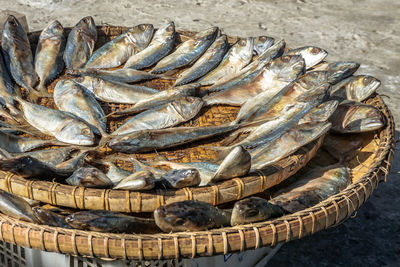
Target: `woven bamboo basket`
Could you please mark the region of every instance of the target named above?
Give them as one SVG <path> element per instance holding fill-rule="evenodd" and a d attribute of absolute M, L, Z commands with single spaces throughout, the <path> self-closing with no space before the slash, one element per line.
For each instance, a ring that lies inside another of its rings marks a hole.
<path fill-rule="evenodd" d="M 324 136 L 321 136 L 318 140 L 306 146 L 287 158 L 283 159 L 276 164 L 257 173 L 252 173 L 245 177 L 224 181 L 212 186 L 193 188 L 185 188 L 178 190 L 156 190 L 144 192 L 137 192 L 125 190 L 96 189 L 73 186 L 53 182 L 34 180 L 28 180 L 4 171 L 0 171 L 0 188 L 17 195 L 56 205 L 80 209 L 108 210 L 120 212 L 151 212 L 161 205 L 189 199 L 199 200 L 216 205 L 240 199 L 263 191 L 283 181 L 301 169 L 315 154 L 322 143 Z M 224 106 L 220 105 L 204 108 L 198 116 L 184 125 L 189 126 L 203 126 L 218 125 L 235 120 L 239 107 Z M 184 162 L 192 162 L 213 159 L 216 155 L 203 147 L 202 141 L 173 151 L 158 152 L 169 159 Z M 97 47 L 126 31 L 127 27 L 101 26 L 98 30 L 98 36 Z M 164 89 L 172 85 L 172 80 L 151 80 L 140 84 L 159 89 Z M 106 113 L 130 106 L 125 105 L 101 103 Z M 40 32 L 33 32 L 28 35 L 34 51 Z M 180 30 L 178 42 L 186 40 L 195 33 Z M 107 125 L 112 132 L 121 124 L 123 120 L 110 120 Z M 138 159 L 151 159 L 155 157 L 156 153 L 136 154 Z M 42 99 L 41 104 L 55 109 L 52 99 Z M 47 87 L 52 92 L 58 80 L 69 77 L 63 74 Z M 118 162 L 121 167 L 132 170 L 132 163 L 124 162 Z M 231 43 L 235 42 L 238 38 L 228 37 Z M 102 154 L 110 153 L 109 149 L 103 149 Z M 218 138 L 211 145 L 219 145 Z M 70 29 L 66 29 L 66 33 L 69 33 Z"/>
<path fill-rule="evenodd" d="M 392 162 L 394 147 L 394 122 L 390 112 L 379 95 L 376 95 L 366 102 L 381 110 L 386 117 L 387 123 L 385 127 L 379 131 L 365 136 L 363 146 L 354 159 L 349 162 L 352 173 L 352 184 L 340 193 L 335 195 L 313 207 L 269 221 L 233 227 L 229 227 L 199 232 L 183 232 L 167 234 L 142 235 L 136 234 L 108 234 L 96 232 L 72 230 L 33 224 L 13 219 L 4 215 L 0 214 L 0 240 L 26 247 L 47 251 L 91 257 L 118 259 L 134 259 L 138 260 L 163 259 L 186 257 L 212 256 L 218 254 L 224 254 L 258 248 L 262 246 L 273 246 L 280 242 L 288 242 L 294 239 L 298 239 L 336 225 L 348 218 L 366 201 L 376 188 L 383 177 L 385 182 Z"/>

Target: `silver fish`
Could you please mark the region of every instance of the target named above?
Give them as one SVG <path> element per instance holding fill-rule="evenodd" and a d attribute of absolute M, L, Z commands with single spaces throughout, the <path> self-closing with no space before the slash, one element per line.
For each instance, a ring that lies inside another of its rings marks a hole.
<path fill-rule="evenodd" d="M 333 195 L 338 193 L 345 188 L 351 183 L 349 170 L 347 167 L 340 165 L 334 165 L 326 167 L 313 169 L 300 177 L 291 185 L 277 192 L 273 198 L 269 202 L 280 207 L 286 211 L 292 213 L 311 207 Z"/>
<path fill-rule="evenodd" d="M 255 222 L 262 221 L 272 218 L 279 217 L 283 215 L 283 211 L 279 206 L 271 204 L 270 202 L 262 198 L 256 197 L 251 197 L 244 199 L 240 200 L 235 203 L 232 211 L 231 222 L 231 226 L 234 226 L 243 224 L 247 224 Z"/>
<path fill-rule="evenodd" d="M 81 19 L 74 27 L 69 34 L 68 37 L 63 57 L 65 64 L 68 69 L 75 69 L 84 66 L 91 56 L 93 52 L 95 44 L 97 40 L 97 31 L 95 23 L 92 17 L 88 16 Z"/>
<path fill-rule="evenodd" d="M 274 44 L 275 39 L 271 37 L 265 36 L 259 36 L 253 38 L 254 41 L 253 50 L 255 53 L 255 55 L 260 55 L 263 53 Z"/>
<path fill-rule="evenodd" d="M 159 181 L 157 181 L 156 185 L 157 187 L 178 189 L 180 188 L 197 186 L 199 185 L 201 180 L 200 178 L 200 174 L 198 170 L 194 168 L 189 168 L 185 169 L 174 169 L 164 174 Z"/>
<path fill-rule="evenodd" d="M 113 183 L 115 185 L 123 179 L 127 177 L 133 173 L 119 167 L 113 163 L 109 161 L 105 160 L 101 160 L 100 163 L 108 167 L 108 169 L 106 173 L 105 172 L 106 175 Z"/>
<path fill-rule="evenodd" d="M 54 89 L 53 97 L 56 105 L 59 110 L 69 112 L 82 119 L 91 126 L 94 131 L 102 135 L 106 135 L 106 121 L 104 112 L 100 105 L 96 100 L 92 93 L 82 86 L 72 80 L 59 80 Z"/>
<path fill-rule="evenodd" d="M 125 64 L 123 68 L 139 69 L 143 69 L 149 67 L 153 65 L 166 56 L 171 52 L 174 47 L 176 34 L 174 22 L 169 22 L 163 26 L 158 29 L 155 33 L 153 38 L 150 43 L 148 47 L 136 54 L 130 57 Z"/>
<path fill-rule="evenodd" d="M 226 54 L 219 65 L 214 69 L 204 76 L 199 79 L 199 82 L 203 85 L 209 85 L 213 84 L 217 82 L 221 83 L 223 80 L 227 80 L 231 78 L 237 74 L 242 68 L 249 64 L 252 58 L 253 42 L 254 42 L 253 38 L 249 38 L 245 39 L 242 39 L 232 46 Z"/>
<path fill-rule="evenodd" d="M 62 25 L 56 20 L 52 22 L 41 32 L 36 50 L 34 62 L 35 66 L 36 73 L 39 75 L 40 81 L 37 87 L 38 91 L 43 95 L 50 96 L 45 86 L 50 81 L 57 77 L 58 74 L 62 71 L 64 67 L 63 56 L 65 45 L 64 29 Z"/>
<path fill-rule="evenodd" d="M 135 131 L 143 130 L 168 128 L 189 120 L 196 116 L 199 112 L 203 105 L 203 102 L 201 98 L 193 97 L 184 97 L 162 106 L 145 111 L 133 117 L 127 121 L 112 133 L 112 135 L 123 135 L 131 133 Z"/>
<path fill-rule="evenodd" d="M 286 55 L 301 55 L 303 58 L 305 62 L 305 66 L 306 70 L 307 70 L 318 64 L 324 60 L 328 54 L 329 53 L 325 50 L 317 47 L 309 46 L 304 46 L 306 47 L 302 47 L 290 50 L 287 52 L 283 54 Z"/>
<path fill-rule="evenodd" d="M 274 60 L 264 68 L 258 71 L 256 75 L 249 75 L 239 83 L 234 84 L 230 87 L 203 98 L 207 105 L 224 104 L 239 106 L 244 104 L 248 98 L 253 97 L 262 92 L 269 90 L 277 93 L 304 72 L 304 61 L 300 56 L 294 55 L 296 56 L 285 56 Z"/>
<path fill-rule="evenodd" d="M 183 127 L 164 129 L 148 129 L 135 131 L 129 134 L 114 138 L 109 142 L 108 146 L 113 150 L 126 153 L 132 153 L 152 151 L 155 149 L 163 149 L 177 146 L 191 142 L 230 132 L 239 128 L 239 125 L 229 125 L 225 126 L 221 125 L 222 126 L 194 127 Z"/>
<path fill-rule="evenodd" d="M 331 94 L 331 98 L 338 99 L 342 100 L 343 99 L 351 100 L 360 102 L 366 99 L 370 96 L 377 90 L 381 83 L 379 80 L 374 77 L 366 75 L 360 75 L 356 76 L 351 76 L 339 82 L 332 87 Z"/>
<path fill-rule="evenodd" d="M 156 65 L 151 72 L 154 73 L 162 73 L 179 68 L 186 66 L 192 63 L 198 59 L 207 49 L 212 43 L 218 35 L 219 31 L 218 27 L 213 27 L 204 31 L 197 33 L 194 37 L 183 43 L 171 54 L 167 56 L 160 61 Z"/>
<path fill-rule="evenodd" d="M 56 145 L 66 145 L 54 140 L 45 140 L 33 138 L 23 137 L 15 136 L 17 135 L 8 134 L 2 131 L 0 131 L 0 147 L 4 149 L 10 153 L 20 153 L 29 151 L 37 148 Z"/>
<path fill-rule="evenodd" d="M 356 133 L 372 131 L 382 128 L 385 124 L 385 118 L 381 112 L 373 106 L 358 102 L 350 101 L 346 101 L 341 102 L 338 107 L 330 119 L 332 123 L 332 131 L 338 133 Z"/>
<path fill-rule="evenodd" d="M 56 148 L 40 150 L 30 151 L 32 152 L 26 152 L 22 154 L 18 153 L 20 154 L 18 155 L 30 156 L 40 161 L 53 165 L 57 165 L 67 160 L 67 158 L 71 156 L 72 152 L 76 151 L 79 149 L 72 147 L 64 147 L 62 148 Z M 17 156 L 18 154 L 14 154 L 14 156 Z"/>
<path fill-rule="evenodd" d="M 310 124 L 304 124 L 296 126 L 285 133 L 273 142 L 267 145 L 258 147 L 250 151 L 252 158 L 252 163 L 251 170 L 257 170 L 262 169 L 272 164 L 289 155 L 301 147 L 315 140 L 327 132 L 328 132 L 331 127 L 331 123 L 327 122 L 320 122 L 322 123 Z"/>
<path fill-rule="evenodd" d="M 159 92 L 158 90 L 151 88 L 143 86 L 132 85 L 113 81 L 109 81 L 105 80 L 95 77 L 87 76 L 72 79 L 76 82 L 80 84 L 93 93 L 96 98 L 102 101 L 106 102 L 128 104 L 134 104 L 143 99 L 144 98 L 151 96 Z"/>
<path fill-rule="evenodd" d="M 191 231 L 200 231 L 223 226 L 230 224 L 230 214 L 223 211 L 204 202 L 192 200 L 185 200 L 187 201 L 176 202 L 157 208 L 154 212 L 154 218 L 157 225 L 162 231 L 166 232 Z"/>
<path fill-rule="evenodd" d="M 284 50 L 286 44 L 284 40 L 280 40 L 261 54 L 252 62 L 243 68 L 238 72 L 234 75 L 228 79 L 224 79 L 215 83 L 211 87 L 207 88 L 207 92 L 213 92 L 226 90 L 232 87 L 237 86 L 248 83 L 248 81 L 252 79 L 260 73 L 260 69 L 264 68 L 269 62 L 279 57 L 283 54 Z"/>
<path fill-rule="evenodd" d="M 12 194 L 2 190 L 0 190 L 0 211 L 4 214 L 14 218 L 29 222 L 38 223 L 38 220 L 32 210 L 31 206 L 24 200 L 23 199 Z"/>
<path fill-rule="evenodd" d="M 48 108 L 28 102 L 18 97 L 16 99 L 22 107 L 24 119 L 32 126 L 45 134 L 55 137 L 59 141 L 71 144 L 82 145 L 94 145 L 94 136 L 92 131 L 86 123 L 72 114 L 65 112 Z"/>
<path fill-rule="evenodd" d="M 224 56 L 229 45 L 226 35 L 222 35 L 217 38 L 214 42 L 200 58 L 189 68 L 179 74 L 174 86 L 182 85 L 193 81 L 203 76 L 216 67 L 220 63 Z"/>
<path fill-rule="evenodd" d="M 155 178 L 152 172 L 145 170 L 141 171 L 137 171 L 126 177 L 118 182 L 113 188 L 114 189 L 135 190 L 150 190 L 154 188 L 155 186 Z"/>
<path fill-rule="evenodd" d="M 148 73 L 148 72 L 131 69 L 117 69 L 113 70 L 91 69 L 77 69 L 73 70 L 67 70 L 66 73 L 73 76 L 92 76 L 100 78 L 106 80 L 119 82 L 124 83 L 138 82 L 140 81 L 161 78 L 161 76 L 159 75 Z"/>
<path fill-rule="evenodd" d="M 34 69 L 32 52 L 27 34 L 22 26 L 14 16 L 9 15 L 3 28 L 2 38 L 2 42 L 1 42 L 5 63 L 15 82 L 27 90 L 31 99 L 36 100 L 39 96 L 37 91 L 33 89 L 37 82 L 37 76 Z"/>
<path fill-rule="evenodd" d="M 8 71 L 4 62 L 2 54 L 0 52 L 0 105 L 5 107 L 9 110 L 9 114 L 5 110 L 0 115 L 3 116 L 3 114 L 7 114 L 6 117 L 8 116 L 11 117 L 11 121 L 15 119 L 12 117 L 19 114 L 19 110 L 14 107 L 14 101 L 13 97 L 16 95 L 20 95 L 20 91 L 16 88 L 15 89 L 12 81 L 9 75 Z"/>
<path fill-rule="evenodd" d="M 65 180 L 66 183 L 70 185 L 77 186 L 82 186 L 92 188 L 107 188 L 111 186 L 113 184 L 111 180 L 100 170 L 96 168 L 92 167 L 82 167 L 78 169 L 77 169 L 70 177 Z"/>
<path fill-rule="evenodd" d="M 95 51 L 86 64 L 84 68 L 100 68 L 98 69 L 116 67 L 120 66 L 126 62 L 132 55 L 146 48 L 152 38 L 154 29 L 153 25 L 149 24 L 141 24 L 129 29 L 127 32 L 126 32 L 118 36 L 112 40 L 108 42 L 101 47 Z"/>
<path fill-rule="evenodd" d="M 211 179 L 211 180 L 207 181 L 203 181 L 200 185 L 204 185 L 212 183 L 219 181 L 230 179 L 236 177 L 240 177 L 246 175 L 249 171 L 251 167 L 251 157 L 248 151 L 241 146 L 235 146 L 224 159 L 221 163 Z"/>
<path fill-rule="evenodd" d="M 187 96 L 194 96 L 198 95 L 200 84 L 196 83 L 191 83 L 191 84 L 175 87 L 161 91 L 155 94 L 150 97 L 138 101 L 134 106 L 130 108 L 125 110 L 121 110 L 110 113 L 106 116 L 116 116 L 129 114 L 157 107 L 157 106 L 164 105 L 168 103 Z"/>

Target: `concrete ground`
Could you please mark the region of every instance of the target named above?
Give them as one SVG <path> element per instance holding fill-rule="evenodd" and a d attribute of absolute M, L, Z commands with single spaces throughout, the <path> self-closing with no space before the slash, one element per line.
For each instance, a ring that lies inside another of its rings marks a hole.
<path fill-rule="evenodd" d="M 383 81 L 379 93 L 386 95 L 385 100 L 395 116 L 396 125 L 400 125 L 400 75 L 400 0 L 341 0 L 331 1 L 305 0 L 276 1 L 256 0 L 216 0 L 212 1 L 196 0 L 167 1 L 137 0 L 102 1 L 98 0 L 83 1 L 79 0 L 0 0 L 1 8 L 26 13 L 30 30 L 40 30 L 53 19 L 57 19 L 65 26 L 72 26 L 83 16 L 92 15 L 99 25 L 104 23 L 130 26 L 140 23 L 152 23 L 157 27 L 169 20 L 173 20 L 179 29 L 201 30 L 212 25 L 219 26 L 226 34 L 241 36 L 269 35 L 278 38 L 284 38 L 291 47 L 306 45 L 315 45 L 326 49 L 329 53 L 328 60 L 353 60 L 362 64 L 357 74 L 370 74 Z M 397 145 L 395 160 L 388 182 L 380 185 L 376 192 L 358 212 L 356 218 L 347 221 L 337 227 L 318 233 L 313 236 L 286 244 L 270 262 L 271 266 L 303 265 L 332 266 L 338 265 L 355 266 L 398 265 L 400 261 L 400 156 Z"/>

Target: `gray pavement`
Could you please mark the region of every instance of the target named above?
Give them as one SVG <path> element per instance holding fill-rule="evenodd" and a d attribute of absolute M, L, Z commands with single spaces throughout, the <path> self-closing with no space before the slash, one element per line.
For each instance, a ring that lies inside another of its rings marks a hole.
<path fill-rule="evenodd" d="M 226 34 L 240 36 L 266 35 L 285 39 L 291 47 L 313 44 L 329 51 L 328 60 L 353 60 L 361 63 L 358 74 L 369 74 L 378 78 L 383 82 L 379 92 L 387 96 L 385 100 L 393 112 L 398 130 L 400 123 L 400 96 L 398 92 L 400 85 L 400 0 L 347 0 L 325 1 L 309 0 L 271 1 L 253 0 L 179 1 L 125 0 L 115 1 L 43 0 L 29 1 L 17 0 L 0 0 L 0 8 L 14 10 L 26 14 L 30 30 L 41 30 L 50 20 L 57 19 L 65 26 L 72 26 L 83 16 L 92 15 L 98 24 L 107 24 L 131 26 L 140 23 L 153 23 L 156 27 L 169 20 L 175 21 L 178 29 L 200 30 L 212 25 L 219 26 Z M 399 167 L 400 155 L 397 147 L 394 164 L 388 182 L 380 185 L 375 193 L 365 205 L 361 207 L 355 219 L 350 219 L 339 226 L 298 241 L 291 242 L 283 247 L 271 262 L 271 266 L 303 265 L 320 266 L 345 265 L 349 266 L 364 265 L 368 266 L 385 265 L 394 266 L 400 264 L 400 182 Z"/>

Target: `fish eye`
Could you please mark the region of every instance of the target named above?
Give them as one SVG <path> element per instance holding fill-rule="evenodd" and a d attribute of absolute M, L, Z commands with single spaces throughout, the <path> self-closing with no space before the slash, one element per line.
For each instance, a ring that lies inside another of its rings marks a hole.
<path fill-rule="evenodd" d="M 145 28 L 147 28 L 145 24 L 141 24 L 140 26 L 139 24 L 139 29 L 143 31 L 147 29 Z"/>
<path fill-rule="evenodd" d="M 260 36 L 259 39 L 260 41 L 265 42 L 267 39 L 267 37 L 265 36 Z"/>
<path fill-rule="evenodd" d="M 168 26 L 166 30 L 170 32 L 173 31 L 173 26 L 171 25 L 169 26 Z"/>
<path fill-rule="evenodd" d="M 84 135 L 89 135 L 91 131 L 90 130 L 89 128 L 85 128 L 81 130 L 81 134 Z"/>
<path fill-rule="evenodd" d="M 185 221 L 181 218 L 177 218 L 174 222 L 174 224 L 178 226 L 183 225 Z"/>
<path fill-rule="evenodd" d="M 316 54 L 320 53 L 321 51 L 321 49 L 320 48 L 314 47 L 313 49 L 312 47 L 311 53 L 315 55 Z"/>
<path fill-rule="evenodd" d="M 372 82 L 372 77 L 368 76 L 367 76 L 363 78 L 363 84 L 366 85 L 367 85 Z"/>
<path fill-rule="evenodd" d="M 289 62 L 290 61 L 290 57 L 288 56 L 284 56 L 281 58 L 283 62 Z"/>

